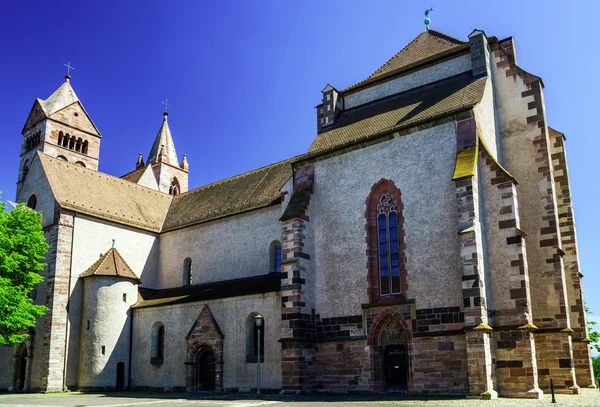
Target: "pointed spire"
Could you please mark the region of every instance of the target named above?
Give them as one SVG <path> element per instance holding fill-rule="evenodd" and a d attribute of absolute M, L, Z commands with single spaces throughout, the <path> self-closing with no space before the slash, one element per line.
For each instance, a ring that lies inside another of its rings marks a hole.
<path fill-rule="evenodd" d="M 148 164 L 162 161 L 174 166 L 178 166 L 178 160 L 174 144 L 168 123 L 168 113 L 164 111 L 163 122 L 156 137 L 147 160 Z M 160 156 L 164 156 L 163 158 L 159 160 Z"/>
<path fill-rule="evenodd" d="M 143 153 L 140 153 L 138 157 L 138 159 L 136 165 L 136 169 L 140 168 L 144 166 Z"/>
<path fill-rule="evenodd" d="M 187 156 L 188 155 L 184 154 L 180 166 L 183 170 L 188 171 L 189 167 L 189 165 L 187 160 Z"/>

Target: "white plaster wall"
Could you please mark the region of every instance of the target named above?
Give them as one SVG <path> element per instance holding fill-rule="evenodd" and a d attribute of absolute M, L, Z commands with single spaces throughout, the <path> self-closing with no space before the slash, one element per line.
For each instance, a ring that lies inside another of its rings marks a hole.
<path fill-rule="evenodd" d="M 127 383 L 129 358 L 130 334 L 130 307 L 137 302 L 137 286 L 132 281 L 118 278 L 89 277 L 84 280 L 84 303 L 81 328 L 81 346 L 79 354 L 79 371 L 78 386 L 83 387 L 116 387 L 117 364 L 122 361 L 125 365 L 125 387 Z M 87 321 L 90 321 L 90 330 L 87 329 Z M 105 349 L 105 353 L 100 352 L 103 345 Z M 126 293 L 126 301 L 122 300 Z"/>
<path fill-rule="evenodd" d="M 133 357 L 132 362 L 132 386 L 142 386 L 161 387 L 167 389 L 177 386 L 186 387 L 186 379 L 187 343 L 185 338 L 201 311 L 204 303 L 196 302 L 186 304 L 134 309 Z M 223 345 L 223 388 L 256 387 L 256 363 L 246 363 L 246 319 L 253 312 L 257 312 L 265 317 L 265 359 L 261 366 L 261 387 L 266 388 L 281 389 L 281 345 L 278 341 L 280 337 L 281 313 L 281 298 L 278 292 L 257 295 L 222 299 L 207 302 L 219 327 L 224 334 Z M 163 322 L 165 329 L 164 365 L 154 366 L 150 363 L 151 353 L 151 337 L 152 327 L 157 320 Z"/>
<path fill-rule="evenodd" d="M 413 73 L 373 86 L 367 88 L 363 90 L 344 96 L 344 105 L 346 110 L 381 98 L 408 90 L 471 70 L 471 56 L 468 54 L 449 60 L 445 61 L 425 69 L 419 70 Z"/>
<path fill-rule="evenodd" d="M 159 189 L 156 179 L 152 170 L 151 166 L 147 166 L 145 170 L 137 183 L 140 185 L 153 189 L 158 191 Z"/>
<path fill-rule="evenodd" d="M 417 308 L 456 306 L 462 305 L 461 282 L 457 235 L 458 231 L 455 185 L 452 179 L 456 154 L 456 123 L 452 122 L 315 163 L 315 191 L 311 200 L 311 222 L 314 232 L 314 249 L 311 255 L 316 275 L 316 307 L 322 317 L 352 315 L 361 314 L 361 303 L 367 303 L 367 278 L 365 202 L 374 184 L 383 178 L 392 180 L 402 193 L 407 263 L 408 283 L 408 298 L 415 298 Z"/>
<path fill-rule="evenodd" d="M 79 214 L 74 219 L 74 228 L 69 308 L 69 338 L 67 358 L 67 386 L 74 386 L 78 384 L 80 337 L 82 319 L 83 293 L 83 282 L 78 276 L 88 269 L 98 258 L 112 247 L 112 239 L 115 239 L 115 247 L 127 263 L 142 281 L 142 287 L 157 288 L 159 238 L 154 234 Z"/>
<path fill-rule="evenodd" d="M 197 284 L 260 275 L 269 273 L 269 245 L 275 240 L 282 241 L 282 228 L 279 220 L 289 201 L 291 193 L 288 193 L 281 204 L 196 226 L 178 230 L 161 235 L 160 244 L 160 272 L 159 285 L 161 289 L 182 286 L 183 261 L 188 257 L 192 259 L 193 269 L 193 284 Z M 291 191 L 291 180 L 284 185 L 283 191 Z"/>
<path fill-rule="evenodd" d="M 158 238 L 156 234 L 94 218 L 78 214 L 74 222 L 74 236 L 72 266 L 72 278 L 75 279 L 92 265 L 98 258 L 112 247 L 112 239 L 115 239 L 115 247 L 130 267 L 142 281 L 141 286 L 149 288 L 157 288 L 158 258 Z"/>
<path fill-rule="evenodd" d="M 55 199 L 47 179 L 45 175 L 39 158 L 35 156 L 32 163 L 27 177 L 17 197 L 17 202 L 20 203 L 22 202 L 26 204 L 31 195 L 35 194 L 37 200 L 36 211 L 41 212 L 43 217 L 42 222 L 43 227 L 50 225 L 54 222 L 54 213 Z"/>
<path fill-rule="evenodd" d="M 481 130 L 481 134 L 490 153 L 494 158 L 498 160 L 497 138 L 496 126 L 495 107 L 493 89 L 493 84 L 491 80 L 488 80 L 486 84 L 483 96 L 481 102 L 475 106 L 474 110 L 476 122 Z"/>

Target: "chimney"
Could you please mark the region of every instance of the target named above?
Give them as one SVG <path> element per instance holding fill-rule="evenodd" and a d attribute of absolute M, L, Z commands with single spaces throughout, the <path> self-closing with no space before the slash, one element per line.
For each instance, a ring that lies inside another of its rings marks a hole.
<path fill-rule="evenodd" d="M 483 31 L 475 29 L 469 36 L 469 42 L 472 65 L 472 73 L 474 78 L 489 76 L 491 72 L 490 67 L 490 50 L 487 37 Z"/>
<path fill-rule="evenodd" d="M 338 113 L 343 109 L 343 100 L 340 96 L 338 91 L 332 86 L 328 84 L 322 91 L 322 104 L 317 107 L 317 126 L 319 132 L 326 131 L 328 127 L 334 123 Z"/>

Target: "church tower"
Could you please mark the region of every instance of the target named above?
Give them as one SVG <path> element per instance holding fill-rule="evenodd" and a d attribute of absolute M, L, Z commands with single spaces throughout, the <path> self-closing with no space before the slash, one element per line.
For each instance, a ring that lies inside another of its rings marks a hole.
<path fill-rule="evenodd" d="M 34 155 L 39 151 L 54 157 L 94 170 L 98 169 L 99 156 L 101 135 L 77 96 L 70 83 L 70 76 L 66 74 L 64 83 L 45 100 L 37 98 L 34 103 L 22 132 L 23 137 L 17 186 L 17 195 L 27 174 Z"/>
<path fill-rule="evenodd" d="M 176 150 L 168 123 L 168 113 L 164 112 L 163 122 L 155 139 L 148 157 L 146 165 L 151 165 L 155 177 L 160 191 L 174 195 L 188 191 L 188 165 L 186 155 L 184 155 L 180 164 L 178 161 Z M 137 168 L 141 167 L 145 164 L 138 158 Z"/>

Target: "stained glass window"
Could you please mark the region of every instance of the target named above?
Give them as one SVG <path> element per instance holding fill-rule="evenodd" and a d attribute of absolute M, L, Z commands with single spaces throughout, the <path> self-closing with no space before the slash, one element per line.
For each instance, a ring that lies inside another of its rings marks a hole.
<path fill-rule="evenodd" d="M 378 236 L 379 270 L 381 295 L 395 294 L 401 292 L 400 277 L 400 269 L 399 246 L 397 204 L 395 198 L 391 193 L 386 193 L 380 196 L 377 208 L 378 213 L 377 222 Z"/>
<path fill-rule="evenodd" d="M 274 270 L 276 273 L 280 273 L 281 269 L 281 245 L 276 245 L 274 251 Z"/>

